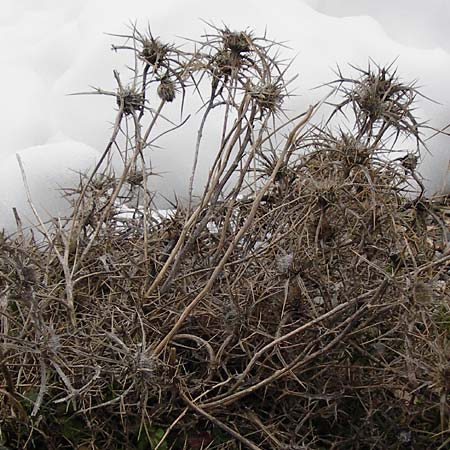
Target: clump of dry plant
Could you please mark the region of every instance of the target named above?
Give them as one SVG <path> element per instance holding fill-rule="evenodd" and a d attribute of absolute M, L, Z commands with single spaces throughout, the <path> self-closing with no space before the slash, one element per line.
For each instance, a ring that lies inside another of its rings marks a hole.
<path fill-rule="evenodd" d="M 237 449 L 288 449 L 447 448 L 450 441 L 449 387 L 450 334 L 448 225 L 445 202 L 425 198 L 419 189 L 412 198 L 409 186 L 421 186 L 414 162 L 422 145 L 421 127 L 412 115 L 416 88 L 400 81 L 391 67 L 370 67 L 354 80 L 341 75 L 323 101 L 294 117 L 280 121 L 283 103 L 288 93 L 287 67 L 278 61 L 276 43 L 248 32 L 212 27 L 191 52 L 134 29 L 115 50 L 132 52 L 135 65 L 127 88 L 116 71 L 117 92 L 94 91 L 115 98 L 118 109 L 112 136 L 97 167 L 82 180 L 79 187 L 67 193 L 73 204 L 71 217 L 35 229 L 44 236 L 38 239 L 18 228 L 16 236 L 0 239 L 0 445 L 6 448 L 151 449 L 186 448 Z M 201 92 L 203 101 L 188 202 L 165 214 L 155 208 L 151 188 L 152 172 L 148 149 L 156 142 L 168 103 L 180 101 L 180 108 Z M 217 110 L 223 112 L 223 130 L 205 191 L 194 199 L 192 188 L 203 127 Z M 335 110 L 355 119 L 337 130 L 312 121 L 317 109 L 336 98 Z M 392 142 L 400 133 L 413 138 L 416 147 L 396 156 Z M 124 170 L 116 177 L 109 166 L 113 151 L 119 151 Z"/>

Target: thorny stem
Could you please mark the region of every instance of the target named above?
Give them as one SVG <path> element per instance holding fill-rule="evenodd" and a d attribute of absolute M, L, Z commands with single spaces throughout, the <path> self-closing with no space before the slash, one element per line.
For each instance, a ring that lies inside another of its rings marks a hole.
<path fill-rule="evenodd" d="M 310 107 L 304 119 L 298 123 L 290 133 L 284 148 L 272 173 L 268 180 L 259 192 L 254 201 L 252 207 L 244 224 L 239 230 L 222 258 L 215 268 L 211 276 L 203 289 L 192 301 L 185 309 L 170 332 L 165 336 L 157 346 L 154 351 L 155 355 L 159 355 L 163 350 L 167 344 L 179 330 L 185 320 L 196 306 L 210 290 L 216 279 L 223 269 L 223 267 L 236 246 L 249 227 L 250 227 L 256 215 L 257 210 L 264 195 L 272 185 L 275 178 L 280 168 L 286 154 L 290 149 L 294 142 L 298 133 L 304 125 L 308 122 L 312 115 L 314 107 Z"/>
<path fill-rule="evenodd" d="M 83 252 L 79 258 L 76 265 L 74 263 L 73 272 L 79 269 L 82 262 L 89 252 L 103 225 L 106 218 L 109 214 L 112 207 L 113 207 L 123 185 L 132 166 L 135 162 L 137 157 L 141 154 L 141 143 L 135 149 L 133 154 L 127 163 L 126 163 L 120 178 L 117 183 L 115 188 L 103 210 L 103 212 L 99 219 L 98 223 L 95 230 L 90 237 L 90 239 Z M 165 102 L 161 101 L 157 111 L 155 112 L 154 117 L 145 134 L 143 141 L 145 142 L 154 126 L 161 112 Z"/>
<path fill-rule="evenodd" d="M 315 352 L 304 357 L 303 354 L 294 359 L 290 364 L 278 370 L 273 372 L 270 376 L 255 384 L 238 392 L 234 392 L 237 387 L 242 383 L 243 379 L 240 377 L 238 382 L 233 387 L 229 393 L 219 397 L 219 399 L 209 401 L 201 405 L 206 408 L 213 408 L 219 406 L 226 406 L 247 395 L 254 392 L 285 375 L 287 373 L 301 366 L 305 365 L 319 356 L 327 352 L 343 339 L 354 326 L 356 318 L 360 316 L 367 307 L 367 304 L 360 308 L 352 315 L 339 325 L 346 325 L 342 331 L 331 341 L 325 346 Z M 339 306 L 343 307 L 336 310 L 334 313 L 360 301 L 364 298 L 370 297 L 369 304 L 380 298 L 387 287 L 389 279 L 385 279 L 377 288 L 364 294 L 362 298 L 357 298 Z M 271 342 L 268 346 L 271 347 L 283 340 L 282 337 Z M 309 324 L 305 324 L 305 328 L 299 327 L 303 330 L 307 328 Z M 294 334 L 298 330 L 294 330 Z"/>
<path fill-rule="evenodd" d="M 0 235 L 0 248 L 8 254 L 0 263 L 2 348 L 0 368 L 6 389 L 2 390 L 6 413 L 13 411 L 27 426 L 25 448 L 38 435 L 56 449 L 60 439 L 47 437 L 47 423 L 39 414 L 51 404 L 73 408 L 76 415 L 91 424 L 115 413 L 114 421 L 102 421 L 105 437 L 111 422 L 122 426 L 112 438 L 136 435 L 151 438 L 153 422 L 165 432 L 155 448 L 169 446 L 173 437 L 200 417 L 249 448 L 318 444 L 317 424 L 344 429 L 349 412 L 348 404 L 360 403 L 361 417 L 371 430 L 383 405 L 372 407 L 373 392 L 395 401 L 400 411 L 417 423 L 424 408 L 437 427 L 419 426 L 445 445 L 448 382 L 446 341 L 437 305 L 448 315 L 445 301 L 449 292 L 437 293 L 434 284 L 449 262 L 445 218 L 420 196 L 416 201 L 402 202 L 400 186 L 416 179 L 404 161 L 383 159 L 400 134 L 420 138 L 406 100 L 404 111 L 386 106 L 379 117 L 359 109 L 356 96 L 344 85 L 354 81 L 340 77 L 338 89 L 346 99 L 335 107 L 357 117 L 349 133 L 312 125 L 312 118 L 324 100 L 301 115 L 278 122 L 278 98 L 272 110 L 259 87 L 268 84 L 286 93 L 285 72 L 268 52 L 273 43 L 261 45 L 248 34 L 217 30 L 200 49 L 177 60 L 168 58 L 151 65 L 138 60 L 143 36 L 134 29 L 132 46 L 118 47 L 135 52 L 131 98 L 125 109 L 126 92 L 116 71 L 117 93 L 97 92 L 120 101 L 109 143 L 75 203 L 68 233 L 59 221 L 55 239 L 36 214 L 47 243 L 43 248 L 27 242 L 17 216 L 19 245 L 5 244 Z M 175 124 L 162 115 L 164 100 L 156 111 L 147 104 L 154 101 L 153 91 L 164 72 L 173 76 L 177 88 L 200 94 L 203 115 L 195 143 L 187 212 L 179 207 L 175 216 L 157 223 L 152 219 L 152 194 L 148 185 L 149 151 L 162 135 L 176 131 L 187 119 Z M 215 107 L 223 113 L 217 153 L 198 204 L 193 206 L 193 184 L 204 134 Z M 96 181 L 110 166 L 114 146 L 119 150 L 124 173 Z M 137 218 L 116 218 L 117 203 L 135 201 Z M 385 444 L 383 431 L 360 439 L 362 447 Z M 226 41 L 243 38 L 252 50 L 248 52 L 225 47 Z M 439 247 L 429 243 L 429 223 L 439 224 Z M 38 396 L 32 405 L 33 419 L 20 403 L 29 392 Z M 205 79 L 212 76 L 213 91 L 206 103 L 201 96 Z M 349 434 L 334 432 L 326 438 L 342 444 Z M 30 283 L 23 269 L 36 266 L 36 280 Z M 139 188 L 125 188 L 136 171 Z M 385 352 L 373 348 L 374 343 L 388 348 Z M 385 103 L 392 89 L 378 99 Z M 227 61 L 217 66 L 218 53 Z M 391 424 L 399 425 L 397 418 L 387 417 Z M 12 418 L 1 415 L 7 427 Z M 196 370 L 198 361 L 207 370 Z M 89 206 L 88 219 L 82 208 Z M 424 294 L 415 288 L 425 285 Z M 187 339 L 198 345 L 184 345 Z M 158 127 L 163 120 L 170 126 Z"/>

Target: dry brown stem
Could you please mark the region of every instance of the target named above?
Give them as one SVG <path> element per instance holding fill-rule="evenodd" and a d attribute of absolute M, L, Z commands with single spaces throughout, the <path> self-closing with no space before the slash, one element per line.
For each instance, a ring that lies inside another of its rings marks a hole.
<path fill-rule="evenodd" d="M 0 444 L 11 448 L 176 449 L 201 447 L 200 441 L 216 449 L 246 448 L 289 449 L 444 448 L 449 441 L 450 343 L 448 212 L 447 200 L 425 199 L 416 169 L 418 151 L 423 149 L 421 126 L 412 115 L 416 86 L 401 81 L 391 67 L 369 66 L 352 79 L 340 73 L 324 100 L 290 119 L 282 109 L 288 90 L 287 66 L 278 61 L 278 44 L 245 30 L 237 32 L 212 26 L 192 51 L 182 50 L 134 27 L 114 49 L 134 55 L 130 84 L 115 71 L 116 92 L 95 89 L 93 94 L 111 96 L 117 109 L 112 135 L 96 168 L 66 195 L 74 206 L 70 217 L 39 226 L 40 239 L 25 231 L 17 214 L 18 233 L 11 237 L 0 236 Z M 186 203 L 174 199 L 174 211 L 157 219 L 151 156 L 160 138 L 190 123 L 185 112 L 194 96 L 201 97 L 200 126 L 192 142 L 193 164 Z M 214 159 L 204 191 L 197 198 L 193 195 L 196 167 L 213 111 L 223 113 Z M 315 116 L 335 98 L 336 107 L 329 122 L 317 123 Z M 394 143 L 401 136 L 410 137 L 414 148 L 397 154 Z M 123 169 L 115 176 L 110 163 L 118 151 Z M 350 120 L 333 129 L 331 118 L 341 112 Z M 168 121 L 168 108 L 180 108 L 179 122 Z M 29 203 L 34 206 L 23 172 Z"/>

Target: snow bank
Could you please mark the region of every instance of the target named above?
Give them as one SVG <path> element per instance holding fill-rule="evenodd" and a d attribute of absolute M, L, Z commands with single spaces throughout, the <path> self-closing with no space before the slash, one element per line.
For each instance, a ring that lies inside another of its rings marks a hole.
<path fill-rule="evenodd" d="M 15 230 L 15 221 L 12 208 L 17 208 L 24 226 L 36 224 L 37 220 L 33 213 L 28 201 L 26 190 L 24 186 L 23 179 L 16 155 L 20 157 L 31 194 L 33 204 L 42 220 L 56 216 L 65 216 L 68 212 L 69 203 L 62 196 L 60 188 L 77 185 L 80 180 L 80 174 L 86 171 L 95 164 L 99 157 L 99 153 L 88 145 L 59 136 L 44 145 L 34 146 L 18 152 L 3 159 L 0 166 L 0 214 L 1 226 L 10 231 Z"/>
<path fill-rule="evenodd" d="M 369 57 L 382 64 L 390 64 L 396 57 L 400 75 L 406 80 L 417 78 L 425 95 L 440 101 L 440 105 L 421 101 L 417 112 L 420 118 L 430 120 L 436 127 L 450 123 L 450 87 L 446 78 L 450 70 L 450 38 L 446 32 L 450 14 L 446 1 L 429 1 L 424 13 L 423 2 L 397 2 L 382 1 L 373 8 L 368 1 L 283 0 L 272 2 L 230 0 L 225 7 L 214 2 L 171 0 L 152 4 L 145 0 L 99 0 L 68 2 L 53 0 L 4 1 L 0 25 L 0 55 L 3 107 L 0 111 L 0 170 L 4 176 L 2 180 L 0 228 L 11 225 L 10 206 L 15 205 L 28 214 L 15 153 L 21 150 L 36 203 L 49 212 L 58 211 L 61 205 L 58 195 L 51 190 L 73 180 L 66 169 L 84 170 L 95 157 L 95 149 L 102 152 L 108 139 L 115 113 L 115 98 L 98 96 L 69 96 L 65 94 L 88 90 L 92 85 L 109 90 L 116 89 L 111 69 L 116 68 L 126 78 L 125 64 L 130 63 L 130 54 L 110 52 L 110 45 L 114 38 L 103 33 L 126 33 L 130 20 L 143 27 L 150 23 L 154 34 L 172 42 L 180 41 L 177 36 L 198 38 L 206 26 L 198 19 L 202 18 L 218 25 L 225 23 L 232 29 L 250 28 L 262 35 L 267 26 L 268 35 L 276 40 L 285 41 L 292 51 L 286 50 L 286 57 L 297 55 L 290 72 L 300 74 L 294 85 L 297 96 L 286 106 L 292 111 L 302 111 L 324 93 L 310 89 L 333 78 L 333 69 L 338 63 L 345 71 L 347 62 L 365 67 Z M 153 152 L 154 171 L 165 174 L 163 178 L 154 178 L 154 188 L 169 196 L 175 191 L 182 194 L 186 189 L 195 143 L 195 126 L 190 125 L 163 141 L 165 148 Z M 430 147 L 433 157 L 426 156 L 421 168 L 430 192 L 448 188 L 448 139 L 440 136 Z M 205 144 L 201 151 L 198 186 L 201 186 L 214 153 Z M 45 144 L 57 133 L 63 133 L 70 140 L 63 143 Z"/>

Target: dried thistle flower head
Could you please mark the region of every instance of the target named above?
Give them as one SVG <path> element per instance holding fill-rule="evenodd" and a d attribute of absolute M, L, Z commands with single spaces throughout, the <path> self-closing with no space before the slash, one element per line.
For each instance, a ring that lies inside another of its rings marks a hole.
<path fill-rule="evenodd" d="M 351 66 L 360 73 L 359 78 L 346 77 L 338 70 L 339 78 L 332 83 L 340 84 L 338 89 L 345 99 L 337 105 L 332 116 L 338 111 L 345 114 L 344 109 L 348 104 L 352 107 L 359 133 L 365 133 L 376 128 L 380 129 L 383 133 L 388 129 L 394 129 L 397 137 L 401 134 L 413 136 L 419 139 L 419 125 L 414 116 L 414 102 L 418 93 L 414 83 L 403 83 L 398 77 L 391 65 L 384 67 L 369 64 L 367 70 Z"/>
<path fill-rule="evenodd" d="M 418 156 L 414 154 L 410 153 L 408 153 L 405 157 L 401 159 L 401 163 L 404 168 L 408 170 L 413 171 L 415 170 L 418 164 Z"/>
<path fill-rule="evenodd" d="M 353 100 L 362 113 L 364 117 L 372 121 L 382 120 L 388 123 L 402 125 L 402 121 L 407 121 L 412 127 L 416 124 L 411 114 L 411 107 L 416 95 L 413 85 L 407 85 L 402 83 L 397 77 L 395 71 L 391 74 L 389 68 L 384 67 L 374 70 L 369 67 L 368 71 L 363 71 L 363 77 L 357 82 L 352 94 Z"/>
<path fill-rule="evenodd" d="M 167 45 L 161 43 L 158 38 L 149 37 L 144 39 L 142 43 L 142 49 L 139 55 L 145 62 L 155 67 L 156 68 L 160 67 L 168 52 L 169 48 Z"/>
<path fill-rule="evenodd" d="M 139 172 L 134 172 L 136 173 L 132 173 L 127 177 L 127 181 L 130 185 L 135 186 L 141 186 L 143 182 L 144 178 L 143 174 Z"/>
<path fill-rule="evenodd" d="M 336 149 L 341 152 L 344 159 L 347 164 L 352 165 L 364 164 L 370 159 L 372 149 L 363 144 L 360 140 L 356 139 L 353 135 L 346 133 L 342 133 L 340 138 L 336 144 Z"/>
<path fill-rule="evenodd" d="M 223 76 L 231 76 L 233 69 L 239 68 L 240 64 L 240 60 L 230 51 L 225 49 L 221 49 L 213 56 L 212 61 L 213 69 L 213 73 L 216 78 L 219 78 Z"/>
<path fill-rule="evenodd" d="M 136 111 L 142 111 L 144 104 L 144 97 L 142 93 L 138 91 L 133 87 L 128 87 L 118 92 L 116 96 L 117 106 L 121 107 L 123 101 L 123 109 L 125 115 L 129 115 Z"/>
<path fill-rule="evenodd" d="M 273 113 L 278 111 L 283 103 L 284 97 L 283 93 L 282 88 L 279 84 L 272 82 L 268 82 L 266 83 L 262 83 L 255 86 L 251 86 L 250 90 L 250 94 L 256 102 L 262 111 L 268 111 Z"/>
<path fill-rule="evenodd" d="M 242 53 L 251 51 L 251 36 L 245 32 L 232 32 L 227 29 L 222 32 L 222 39 L 224 48 L 230 50 L 234 54 L 239 55 Z"/>
<path fill-rule="evenodd" d="M 172 102 L 175 98 L 175 87 L 173 81 L 168 77 L 163 77 L 160 82 L 157 89 L 158 96 L 163 100 L 167 102 Z"/>
<path fill-rule="evenodd" d="M 336 201 L 337 193 L 339 190 L 339 185 L 337 181 L 332 179 L 325 179 L 316 181 L 315 181 L 312 187 L 315 196 L 317 200 L 317 204 L 323 209 Z"/>

